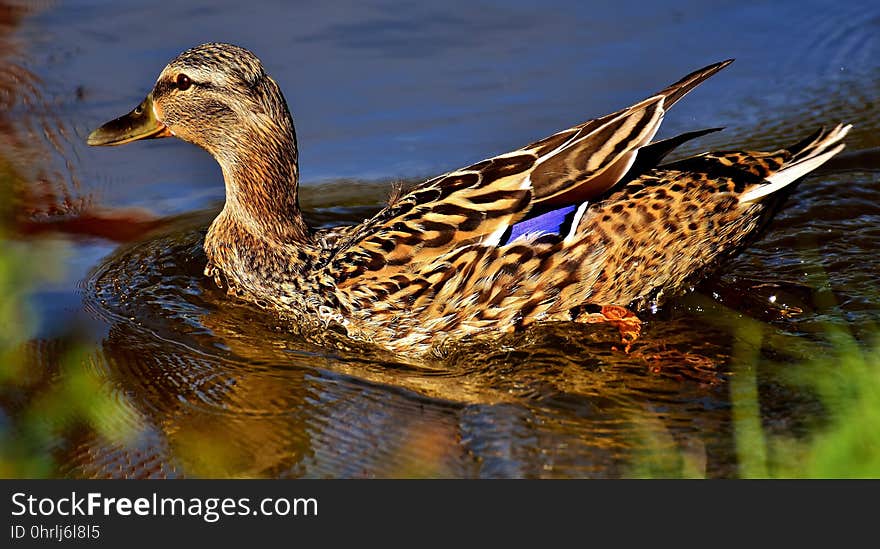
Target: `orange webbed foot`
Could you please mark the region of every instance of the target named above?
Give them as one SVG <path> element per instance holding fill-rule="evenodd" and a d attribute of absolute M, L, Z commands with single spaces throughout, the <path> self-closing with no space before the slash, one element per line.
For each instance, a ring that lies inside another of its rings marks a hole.
<path fill-rule="evenodd" d="M 588 311 L 582 313 L 575 318 L 576 322 L 594 323 L 607 322 L 617 327 L 620 333 L 622 342 L 625 345 L 624 352 L 629 353 L 632 346 L 641 333 L 642 327 L 642 321 L 638 318 L 636 314 L 624 307 L 612 305 L 594 306 Z"/>

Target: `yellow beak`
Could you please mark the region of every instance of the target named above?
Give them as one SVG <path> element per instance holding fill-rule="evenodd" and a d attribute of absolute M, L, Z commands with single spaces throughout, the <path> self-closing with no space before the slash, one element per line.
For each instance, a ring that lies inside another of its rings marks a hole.
<path fill-rule="evenodd" d="M 87 143 L 92 146 L 111 146 L 120 145 L 138 140 L 166 137 L 173 135 L 164 124 L 157 119 L 153 108 L 152 93 L 150 93 L 141 104 L 132 111 L 125 115 L 106 123 L 92 132 L 88 137 Z"/>

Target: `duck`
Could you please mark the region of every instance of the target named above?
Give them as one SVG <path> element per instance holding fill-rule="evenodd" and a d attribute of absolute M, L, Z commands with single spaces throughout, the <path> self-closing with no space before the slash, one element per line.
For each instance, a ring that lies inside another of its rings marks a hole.
<path fill-rule="evenodd" d="M 235 298 L 254 304 L 292 322 L 315 326 L 404 355 L 427 355 L 451 341 L 519 331 L 539 322 L 611 323 L 629 348 L 640 335 L 643 323 L 639 315 L 681 293 L 724 258 L 745 246 L 777 208 L 780 192 L 842 151 L 850 124 L 821 129 L 793 144 L 773 151 L 712 151 L 665 163 L 664 159 L 675 147 L 720 128 L 705 129 L 654 141 L 666 112 L 694 88 L 734 61 L 730 59 L 701 68 L 632 106 L 584 122 L 519 148 L 421 182 L 389 199 L 378 213 L 358 224 L 316 230 L 305 222 L 298 200 L 299 165 L 294 122 L 283 93 L 254 53 L 240 46 L 208 42 L 182 52 L 164 67 L 146 98 L 134 110 L 95 129 L 86 140 L 90 146 L 107 146 L 173 136 L 203 148 L 221 165 L 226 201 L 204 235 L 205 277 Z"/>

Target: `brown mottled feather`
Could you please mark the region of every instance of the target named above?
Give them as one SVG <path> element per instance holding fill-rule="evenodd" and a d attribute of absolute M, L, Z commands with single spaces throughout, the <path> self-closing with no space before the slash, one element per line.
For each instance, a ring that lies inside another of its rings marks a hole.
<path fill-rule="evenodd" d="M 634 161 L 638 148 L 646 144 L 657 131 L 664 113 L 664 105 L 671 105 L 700 83 L 731 62 L 725 61 L 695 72 L 651 97 L 629 108 L 589 121 L 513 152 L 488 159 L 463 169 L 428 181 L 397 200 L 365 225 L 330 263 L 331 274 L 344 288 L 366 273 L 381 271 L 387 277 L 432 259 L 447 250 L 472 242 L 497 239 L 511 225 L 518 222 L 534 205 L 569 204 L 591 199 L 607 191 L 622 178 Z M 390 241 L 400 243 L 394 250 L 387 250 Z"/>

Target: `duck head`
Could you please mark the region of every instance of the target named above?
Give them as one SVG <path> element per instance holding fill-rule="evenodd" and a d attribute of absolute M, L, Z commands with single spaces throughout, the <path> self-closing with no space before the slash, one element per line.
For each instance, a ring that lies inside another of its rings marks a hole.
<path fill-rule="evenodd" d="M 301 232 L 304 228 L 298 208 L 296 188 L 298 175 L 296 138 L 292 119 L 284 97 L 275 81 L 267 75 L 260 60 L 248 50 L 231 44 L 209 43 L 193 47 L 174 58 L 160 73 L 153 88 L 141 104 L 127 114 L 104 124 L 89 135 L 87 143 L 94 146 L 120 145 L 139 140 L 174 136 L 207 150 L 220 163 L 226 185 L 226 214 L 261 233 L 284 235 L 290 231 Z"/>

